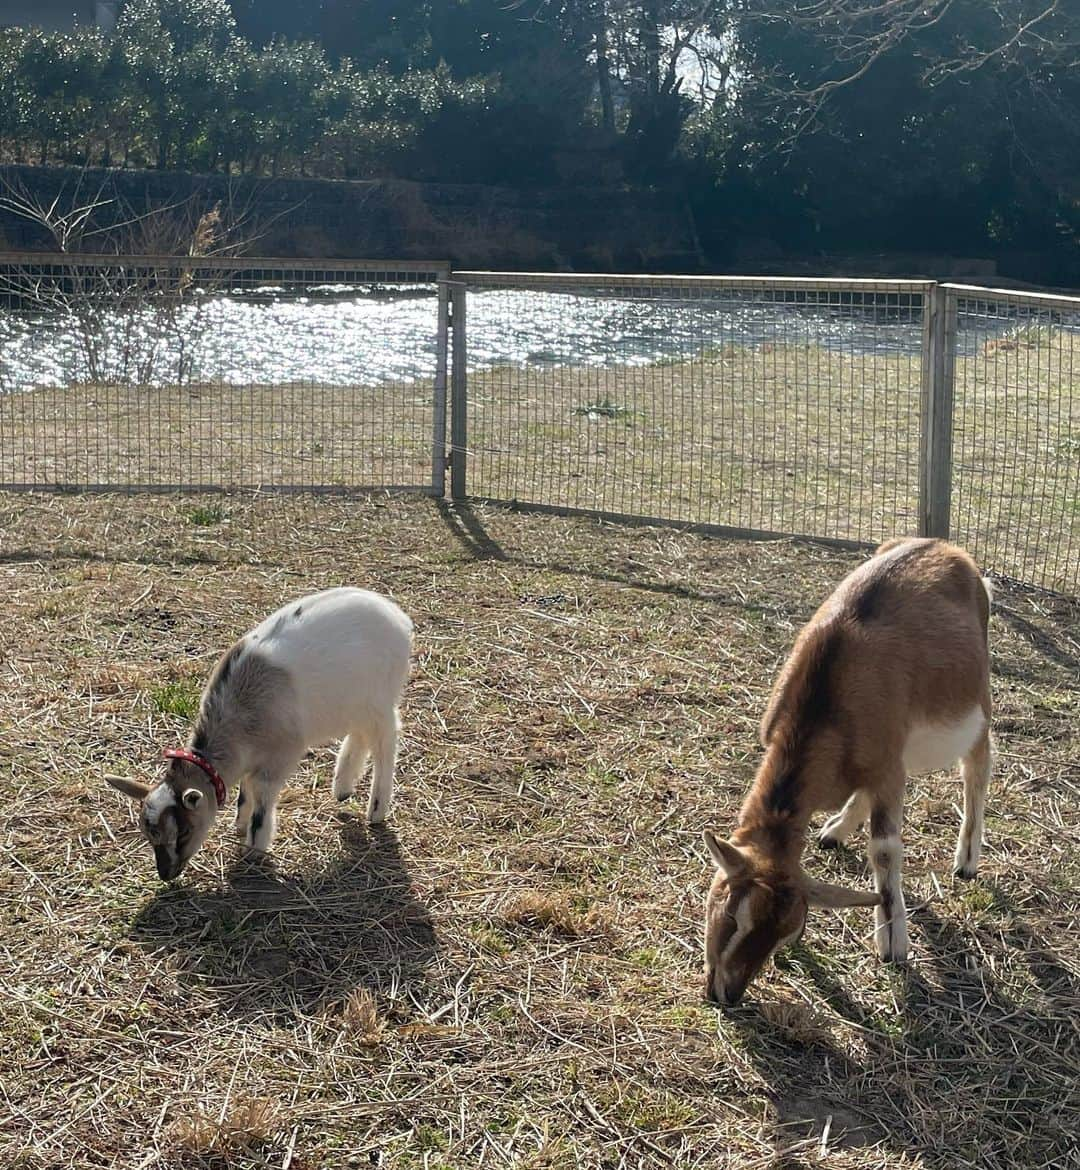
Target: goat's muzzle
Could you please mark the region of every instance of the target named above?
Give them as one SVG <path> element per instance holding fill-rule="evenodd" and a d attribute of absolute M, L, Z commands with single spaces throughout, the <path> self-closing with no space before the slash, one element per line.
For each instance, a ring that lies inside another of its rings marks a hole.
<path fill-rule="evenodd" d="M 161 880 L 168 882 L 176 879 L 184 867 L 184 862 L 178 858 L 172 856 L 162 850 L 155 850 L 155 858 L 157 871 Z"/>

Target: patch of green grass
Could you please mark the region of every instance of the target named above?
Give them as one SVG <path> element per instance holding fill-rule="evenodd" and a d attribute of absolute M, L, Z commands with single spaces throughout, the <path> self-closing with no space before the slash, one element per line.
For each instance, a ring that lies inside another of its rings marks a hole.
<path fill-rule="evenodd" d="M 668 1026 L 686 1030 L 693 1030 L 710 1031 L 715 1025 L 715 1009 L 687 1005 L 667 1009 L 663 1014 L 664 1023 Z"/>
<path fill-rule="evenodd" d="M 504 1134 L 511 1133 L 520 1125 L 520 1116 L 516 1111 L 503 1107 L 496 1107 L 489 1116 L 485 1126 L 487 1132 L 495 1134 Z"/>
<path fill-rule="evenodd" d="M 611 1113 L 622 1122 L 635 1128 L 649 1132 L 661 1132 L 687 1125 L 696 1117 L 696 1110 L 692 1104 L 670 1093 L 659 1091 L 650 1094 L 635 1088 L 611 1100 Z"/>
<path fill-rule="evenodd" d="M 627 961 L 639 968 L 650 971 L 665 963 L 666 958 L 662 949 L 655 947 L 645 947 L 633 950 L 627 956 Z"/>
<path fill-rule="evenodd" d="M 185 718 L 193 718 L 198 711 L 202 687 L 193 679 L 182 679 L 161 684 L 151 689 L 150 696 L 152 706 L 157 713 Z"/>
<path fill-rule="evenodd" d="M 187 517 L 189 523 L 195 526 L 212 526 L 221 522 L 225 514 L 223 508 L 217 505 L 198 505 L 189 510 Z"/>
<path fill-rule="evenodd" d="M 1071 715 L 1076 711 L 1080 702 L 1077 695 L 1065 692 L 1045 691 L 1035 703 L 1037 710 L 1044 711 L 1054 714 L 1064 714 Z"/>
<path fill-rule="evenodd" d="M 434 1127 L 426 1124 L 422 1124 L 416 1127 L 413 1137 L 416 1146 L 420 1151 L 439 1152 L 445 1151 L 449 1147 L 450 1142 L 445 1133 Z"/>
<path fill-rule="evenodd" d="M 483 950 L 491 954 L 500 955 L 507 955 L 512 949 L 511 944 L 498 930 L 482 923 L 475 923 L 468 926 L 467 933 Z"/>
<path fill-rule="evenodd" d="M 507 1025 L 515 1023 L 519 1017 L 519 1013 L 510 1003 L 502 1002 L 487 1007 L 486 1014 L 489 1019 L 496 1023 Z"/>
<path fill-rule="evenodd" d="M 591 763 L 587 766 L 585 774 L 587 783 L 603 790 L 610 791 L 616 790 L 620 784 L 620 776 L 601 765 Z"/>
<path fill-rule="evenodd" d="M 968 912 L 977 917 L 983 916 L 999 909 L 997 897 L 993 889 L 987 887 L 974 882 L 968 882 L 963 885 L 960 891 L 959 898 L 960 903 Z"/>

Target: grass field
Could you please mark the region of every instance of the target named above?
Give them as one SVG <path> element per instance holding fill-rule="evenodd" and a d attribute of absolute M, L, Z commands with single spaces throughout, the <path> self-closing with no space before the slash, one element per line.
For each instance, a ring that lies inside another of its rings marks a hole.
<path fill-rule="evenodd" d="M 707 348 L 692 360 L 605 368 L 500 366 L 472 371 L 468 385 L 468 491 L 473 496 L 750 529 L 866 541 L 918 530 L 922 368 L 918 355 L 845 353 L 810 345 L 766 345 Z M 366 387 L 200 385 L 180 388 L 82 387 L 0 396 L 0 484 L 218 485 L 420 486 L 431 482 L 434 415 L 431 385 L 416 384 Z M 955 532 L 989 567 L 1018 579 L 1073 593 L 1080 589 L 1080 341 L 1061 330 L 1028 330 L 991 341 L 957 362 L 952 515 Z"/>
<path fill-rule="evenodd" d="M 699 839 L 703 825 L 729 826 L 756 764 L 756 727 L 771 679 L 797 628 L 860 555 L 788 543 L 750 544 L 487 509 L 457 514 L 423 499 L 71 498 L 0 495 L 0 571 L 7 611 L 0 635 L 0 1166 L 28 1169 L 451 1167 L 1044 1168 L 1077 1165 L 1080 991 L 1080 606 L 1002 584 L 991 626 L 999 768 L 991 790 L 983 871 L 971 884 L 951 880 L 959 783 L 941 774 L 912 783 L 905 832 L 913 959 L 906 970 L 881 967 L 871 953 L 869 911 L 816 912 L 803 939 L 754 985 L 743 1006 L 726 1016 L 701 1003 L 700 921 L 709 872 Z M 162 747 L 181 741 L 209 665 L 229 641 L 284 599 L 344 580 L 393 593 L 418 625 L 414 672 L 406 695 L 397 805 L 385 830 L 368 832 L 358 803 L 339 807 L 329 795 L 332 749 L 315 751 L 284 798 L 273 862 L 245 861 L 225 816 L 178 884 L 160 884 L 128 803 L 104 784 L 103 775 L 149 776 Z M 807 851 L 811 873 L 868 885 L 860 843 L 835 855 Z"/>

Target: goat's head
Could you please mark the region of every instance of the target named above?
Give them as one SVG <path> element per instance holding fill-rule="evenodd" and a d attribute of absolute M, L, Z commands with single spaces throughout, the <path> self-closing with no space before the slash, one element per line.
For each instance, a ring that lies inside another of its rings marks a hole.
<path fill-rule="evenodd" d="M 162 779 L 153 787 L 136 780 L 109 777 L 108 784 L 141 803 L 139 822 L 141 832 L 153 849 L 159 877 L 166 882 L 179 876 L 186 864 L 206 839 L 216 812 L 216 798 L 212 786 L 199 769 L 184 761 L 174 759 L 168 766 Z"/>
<path fill-rule="evenodd" d="M 711 1001 L 726 1006 L 736 1006 L 751 981 L 778 948 L 796 941 L 804 930 L 809 905 L 833 907 L 879 905 L 878 894 L 847 889 L 813 880 L 796 868 L 794 874 L 762 861 L 757 855 L 705 831 L 705 842 L 718 868 L 707 897 L 705 927 L 705 997 Z"/>

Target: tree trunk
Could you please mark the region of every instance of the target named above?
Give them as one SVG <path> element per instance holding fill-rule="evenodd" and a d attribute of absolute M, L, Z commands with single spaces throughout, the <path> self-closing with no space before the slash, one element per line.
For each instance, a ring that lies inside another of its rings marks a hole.
<path fill-rule="evenodd" d="M 658 95 L 660 88 L 660 37 L 659 18 L 655 2 L 644 3 L 641 10 L 640 36 L 645 58 L 645 68 L 644 87 L 650 102 Z"/>
<path fill-rule="evenodd" d="M 615 122 L 608 49 L 607 11 L 602 1 L 598 7 L 597 26 L 595 31 L 597 79 L 601 108 L 602 126 L 605 133 L 611 136 L 615 134 Z"/>

